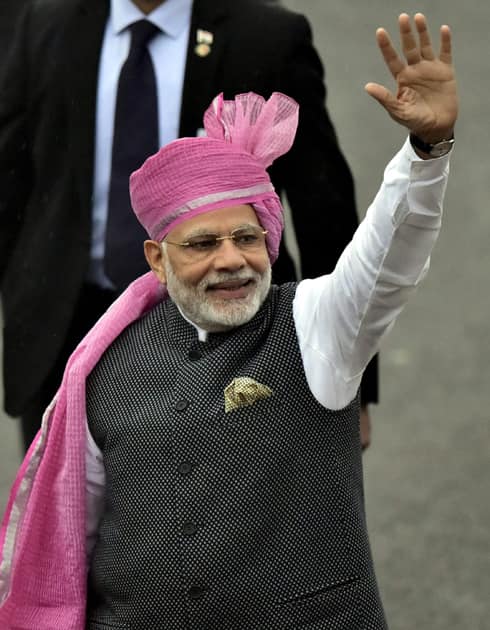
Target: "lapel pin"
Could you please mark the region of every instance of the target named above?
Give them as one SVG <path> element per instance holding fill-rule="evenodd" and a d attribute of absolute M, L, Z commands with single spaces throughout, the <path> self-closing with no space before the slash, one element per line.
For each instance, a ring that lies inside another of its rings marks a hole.
<path fill-rule="evenodd" d="M 211 51 L 211 47 L 207 44 L 203 43 L 201 43 L 196 45 L 195 49 L 194 49 L 196 54 L 200 57 L 205 57 L 209 55 Z"/>
<path fill-rule="evenodd" d="M 203 44 L 207 44 L 210 46 L 212 45 L 214 40 L 214 36 L 211 32 L 201 29 L 197 29 L 196 38 L 198 44 L 205 43 Z"/>
<path fill-rule="evenodd" d="M 214 35 L 210 32 L 202 29 L 197 29 L 196 36 L 196 40 L 197 44 L 195 48 L 195 54 L 201 57 L 205 57 L 209 55 L 211 51 L 211 47 L 213 43 L 214 39 Z"/>

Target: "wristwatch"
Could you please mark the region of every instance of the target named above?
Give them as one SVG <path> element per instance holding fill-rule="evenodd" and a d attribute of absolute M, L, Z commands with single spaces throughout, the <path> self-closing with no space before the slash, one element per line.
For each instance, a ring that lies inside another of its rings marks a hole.
<path fill-rule="evenodd" d="M 439 157 L 446 155 L 452 148 L 455 142 L 454 135 L 448 139 L 444 139 L 434 144 L 426 143 L 419 138 L 419 137 L 412 133 L 410 137 L 411 144 L 416 148 L 434 158 Z"/>

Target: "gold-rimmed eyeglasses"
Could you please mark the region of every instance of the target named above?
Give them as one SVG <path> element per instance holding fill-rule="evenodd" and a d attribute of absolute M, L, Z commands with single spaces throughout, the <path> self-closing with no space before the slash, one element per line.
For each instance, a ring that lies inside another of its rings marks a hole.
<path fill-rule="evenodd" d="M 212 233 L 205 233 L 196 235 L 183 242 L 163 241 L 165 243 L 183 248 L 188 256 L 196 260 L 202 259 L 218 250 L 223 240 L 231 239 L 238 249 L 245 251 L 252 251 L 260 249 L 263 245 L 268 232 L 259 226 L 250 225 L 236 228 L 229 235 L 220 235 Z"/>

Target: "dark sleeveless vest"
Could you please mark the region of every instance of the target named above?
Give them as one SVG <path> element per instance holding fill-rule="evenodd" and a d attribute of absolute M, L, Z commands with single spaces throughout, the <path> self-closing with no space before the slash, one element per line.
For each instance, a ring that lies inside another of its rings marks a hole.
<path fill-rule="evenodd" d="M 166 300 L 124 331 L 107 350 L 87 381 L 87 408 L 89 427 L 104 457 L 107 479 L 106 501 L 89 575 L 88 630 L 271 630 L 301 628 L 312 630 L 385 630 L 386 626 L 373 569 L 365 523 L 357 399 L 340 411 L 328 411 L 313 398 L 306 381 L 292 315 L 292 303 L 297 285 L 273 286 L 268 299 L 251 322 L 228 333 L 210 335 L 207 343 L 198 342 L 196 330 L 182 318 L 172 300 Z M 272 396 L 225 413 L 224 390 L 235 377 L 246 376 L 272 389 Z"/>

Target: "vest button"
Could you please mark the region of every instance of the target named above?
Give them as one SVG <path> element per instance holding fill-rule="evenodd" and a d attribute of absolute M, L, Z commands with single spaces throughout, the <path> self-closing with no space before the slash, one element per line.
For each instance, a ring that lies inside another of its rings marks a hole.
<path fill-rule="evenodd" d="M 191 361 L 200 360 L 198 359 L 202 358 L 202 352 L 198 349 L 200 348 L 192 348 L 189 352 L 188 356 Z"/>
<path fill-rule="evenodd" d="M 178 400 L 175 404 L 175 409 L 178 411 L 183 411 L 188 407 L 189 403 L 187 400 L 181 399 L 182 400 Z"/>
<path fill-rule="evenodd" d="M 205 594 L 207 590 L 206 586 L 200 585 L 192 585 L 188 590 L 188 597 L 191 599 L 198 599 L 202 598 Z"/>
<path fill-rule="evenodd" d="M 194 467 L 192 463 L 190 462 L 183 462 L 179 464 L 178 468 L 178 472 L 182 475 L 188 475 L 192 472 Z"/>
<path fill-rule="evenodd" d="M 192 536 L 196 534 L 198 529 L 195 523 L 191 522 L 187 522 L 183 524 L 182 528 L 182 532 L 184 536 Z"/>

